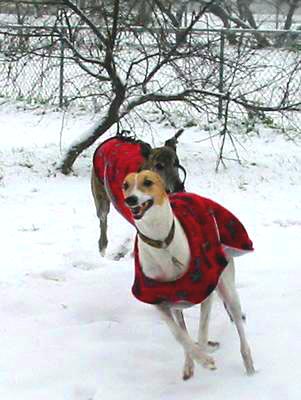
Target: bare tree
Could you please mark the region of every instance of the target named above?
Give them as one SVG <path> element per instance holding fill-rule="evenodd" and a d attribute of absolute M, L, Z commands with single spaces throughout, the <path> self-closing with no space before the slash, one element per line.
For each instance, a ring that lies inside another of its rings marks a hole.
<path fill-rule="evenodd" d="M 220 1 L 208 2 L 204 0 L 198 0 L 201 6 L 207 3 L 206 12 L 211 14 L 215 16 L 220 19 L 225 29 L 226 28 L 233 28 L 254 29 L 258 29 L 255 19 L 249 5 L 254 1 L 252 0 L 226 0 Z M 257 41 L 258 47 L 266 47 L 272 44 L 270 42 L 262 33 L 256 32 L 253 33 Z M 230 31 L 226 34 L 230 44 L 236 44 L 237 42 L 235 37 Z"/>
<path fill-rule="evenodd" d="M 186 80 L 179 81 L 178 87 L 174 89 L 172 94 L 164 89 L 164 84 L 158 83 L 160 73 L 169 66 L 177 67 L 178 61 L 191 55 L 192 49 L 182 50 L 181 46 L 192 32 L 194 26 L 203 14 L 207 6 L 200 10 L 198 14 L 192 17 L 189 26 L 181 32 L 181 38 L 172 43 L 169 31 L 172 27 L 172 18 L 165 13 L 165 6 L 156 1 L 158 8 L 152 9 L 160 29 L 148 31 L 148 37 L 144 37 L 146 41 L 152 39 L 156 46 L 152 50 L 143 43 L 144 38 L 127 26 L 138 44 L 139 50 L 134 52 L 126 64 L 124 58 L 129 56 L 122 52 L 123 34 L 127 21 L 130 19 L 128 13 L 133 11 L 124 7 L 124 2 L 117 0 L 113 1 L 111 10 L 104 7 L 102 11 L 104 22 L 104 29 L 100 29 L 71 1 L 63 0 L 65 14 L 66 18 L 73 18 L 66 13 L 71 11 L 75 16 L 85 23 L 96 40 L 95 45 L 89 54 L 79 49 L 69 36 L 64 35 L 64 40 L 74 59 L 88 72 L 94 75 L 103 86 L 102 96 L 105 101 L 105 111 L 103 116 L 86 137 L 73 145 L 68 151 L 60 167 L 63 173 L 69 173 L 75 160 L 80 153 L 92 144 L 111 127 L 125 117 L 134 109 L 148 102 L 189 101 L 193 102 L 192 95 L 195 95 L 194 91 L 188 89 Z"/>
<path fill-rule="evenodd" d="M 288 4 L 288 11 L 284 25 L 283 29 L 291 29 L 291 28 L 293 21 L 293 17 L 296 11 L 301 5 L 301 0 L 287 0 L 284 2 Z"/>
<path fill-rule="evenodd" d="M 204 14 L 212 6 L 213 2 L 208 2 L 195 13 L 190 15 L 187 24 L 180 28 L 180 21 L 176 19 L 179 4 L 161 2 L 157 0 L 149 1 L 153 21 L 151 25 L 140 27 L 132 25 L 139 12 L 133 2 L 118 0 L 95 1 L 92 7 L 97 7 L 98 15 L 81 9 L 75 1 L 61 0 L 56 19 L 52 18 L 47 27 L 38 32 L 34 29 L 30 29 L 31 48 L 8 47 L 10 43 L 6 39 L 4 51 L 8 60 L 13 64 L 9 72 L 12 76 L 13 65 L 24 65 L 24 68 L 39 57 L 42 62 L 54 60 L 60 63 L 60 53 L 63 44 L 65 59 L 83 73 L 91 82 L 84 88 L 80 85 L 75 95 L 69 96 L 69 101 L 80 99 L 85 102 L 92 98 L 97 106 L 99 119 L 84 136 L 80 138 L 68 149 L 59 166 L 60 170 L 66 174 L 70 173 L 74 162 L 80 153 L 91 145 L 103 134 L 113 127 L 123 126 L 134 112 L 143 119 L 147 114 L 145 108 L 156 107 L 164 117 L 172 121 L 171 115 L 175 108 L 202 119 L 205 112 L 216 115 L 217 105 L 224 103 L 224 135 L 229 132 L 227 124 L 241 108 L 251 117 L 262 115 L 266 112 L 284 112 L 288 110 L 300 110 L 300 103 L 298 95 L 300 74 L 300 62 L 291 55 L 291 63 L 286 61 L 282 67 L 277 66 L 272 72 L 273 64 L 269 65 L 270 53 L 266 53 L 264 58 L 253 45 L 252 33 L 244 34 L 243 30 L 239 30 L 237 46 L 228 46 L 222 51 L 220 35 L 209 33 L 203 34 L 194 29 Z M 5 29 L 4 34 L 13 41 L 17 38 L 14 33 Z M 263 79 L 263 71 L 268 71 L 267 77 Z"/>

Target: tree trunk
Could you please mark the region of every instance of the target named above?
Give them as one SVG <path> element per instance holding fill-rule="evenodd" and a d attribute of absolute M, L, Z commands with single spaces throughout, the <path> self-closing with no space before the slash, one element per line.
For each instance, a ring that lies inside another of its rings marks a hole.
<path fill-rule="evenodd" d="M 179 6 L 176 11 L 176 22 L 177 20 L 176 28 L 180 28 L 182 27 L 182 23 L 183 15 L 186 10 L 187 6 L 186 4 L 183 4 Z M 183 38 L 183 34 L 182 32 L 177 30 L 176 33 L 176 45 L 183 44 L 187 43 L 186 42 L 186 38 L 187 37 Z"/>
<path fill-rule="evenodd" d="M 117 92 L 110 106 L 106 116 L 91 131 L 87 136 L 75 143 L 70 147 L 58 168 L 63 174 L 67 175 L 72 172 L 72 167 L 78 156 L 86 149 L 90 146 L 111 127 L 120 120 L 119 114 L 119 110 L 125 99 L 125 88 L 121 86 L 117 89 Z"/>
<path fill-rule="evenodd" d="M 293 21 L 293 17 L 296 10 L 299 6 L 300 2 L 300 0 L 292 0 L 289 4 L 289 8 L 288 13 L 286 17 L 285 23 L 283 27 L 284 30 L 288 30 L 291 28 Z M 290 35 L 286 34 L 288 33 L 283 33 L 277 38 L 276 47 L 280 47 L 289 45 L 289 41 Z"/>
<path fill-rule="evenodd" d="M 149 1 L 141 0 L 138 3 L 137 17 L 136 22 L 137 25 L 140 26 L 146 27 L 151 23 L 152 19 L 152 10 L 150 6 Z"/>
<path fill-rule="evenodd" d="M 283 29 L 285 30 L 289 30 L 291 28 L 293 20 L 293 17 L 296 10 L 299 6 L 300 0 L 293 0 L 293 1 L 289 3 L 289 10 L 286 19 Z"/>
<path fill-rule="evenodd" d="M 229 19 L 227 14 L 223 9 L 223 8 L 213 3 L 214 4 L 210 5 L 208 9 L 210 13 L 211 13 L 216 16 L 222 21 L 224 28 L 230 28 L 230 24 Z M 235 34 L 231 33 L 227 33 L 226 37 L 229 42 L 229 44 L 234 45 L 238 44 L 237 43 L 236 37 Z"/>
<path fill-rule="evenodd" d="M 251 28 L 256 29 L 258 29 L 257 25 L 252 12 L 249 7 L 251 2 L 252 1 L 246 0 L 237 0 L 237 4 L 240 17 L 242 20 L 247 21 Z M 261 48 L 269 46 L 269 41 L 262 35 L 254 33 L 259 47 Z"/>
<path fill-rule="evenodd" d="M 250 25 L 246 22 L 244 21 L 240 18 L 236 17 L 228 12 L 223 8 L 220 7 L 220 6 L 212 5 L 208 6 L 208 11 L 214 13 L 216 16 L 216 10 L 218 10 L 219 14 L 222 15 L 225 20 L 228 19 L 228 20 L 233 22 L 238 27 L 240 27 L 246 29 L 250 29 Z M 257 38 L 258 47 L 265 47 L 270 45 L 269 41 L 265 36 L 258 32 L 255 32 L 253 35 Z"/>
<path fill-rule="evenodd" d="M 79 155 L 86 149 L 90 146 L 95 143 L 96 140 L 100 137 L 112 126 L 118 121 L 114 119 L 107 118 L 102 121 L 92 130 L 90 135 L 74 144 L 70 147 L 62 161 L 61 165 L 57 168 L 64 174 L 67 175 L 71 173 L 73 165 Z"/>

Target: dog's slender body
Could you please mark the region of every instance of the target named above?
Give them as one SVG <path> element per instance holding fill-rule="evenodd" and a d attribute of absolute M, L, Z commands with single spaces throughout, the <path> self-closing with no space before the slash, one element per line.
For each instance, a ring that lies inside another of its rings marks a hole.
<path fill-rule="evenodd" d="M 146 283 L 146 290 L 156 282 L 169 285 L 180 282 L 189 271 L 190 260 L 192 256 L 187 234 L 178 219 L 173 209 L 177 204 L 171 203 L 160 177 L 151 171 L 142 171 L 141 173 L 128 175 L 124 182 L 123 189 L 126 203 L 133 213 L 138 233 L 136 245 L 143 278 Z M 208 325 L 213 295 L 209 294 L 201 303 L 201 311 L 198 344 L 192 340 L 187 331 L 182 309 L 193 304 L 188 301 L 170 301 L 166 299 L 162 301 L 152 300 L 141 300 L 154 304 L 169 327 L 174 337 L 183 347 L 185 354 L 185 360 L 183 372 L 183 379 L 189 379 L 193 374 L 195 361 L 202 364 L 206 368 L 215 369 L 214 359 L 206 353 L 210 350 L 218 347 L 218 343 L 210 342 L 208 338 Z M 216 279 L 215 288 L 225 304 L 236 326 L 240 340 L 241 353 L 246 370 L 249 375 L 255 373 L 251 354 L 244 330 L 242 313 L 238 294 L 235 286 L 233 258 L 229 257 L 227 266 L 217 267 L 220 275 Z M 137 288 L 132 291 L 137 297 L 141 295 Z M 211 283 L 210 290 L 214 289 Z M 189 194 L 185 195 L 190 200 Z"/>
<path fill-rule="evenodd" d="M 157 172 L 164 181 L 167 188 L 170 192 L 180 191 L 184 191 L 184 185 L 179 176 L 179 169 L 185 170 L 181 167 L 176 151 L 177 139 L 184 130 L 179 130 L 172 138 L 166 141 L 164 146 L 152 149 L 149 144 L 126 137 L 118 136 L 109 139 L 99 145 L 94 154 L 93 161 L 93 166 L 91 176 L 91 187 L 97 214 L 100 224 L 100 235 L 98 243 L 100 252 L 103 256 L 108 245 L 107 230 L 107 219 L 110 209 L 111 201 L 115 207 L 129 222 L 133 223 L 131 214 L 124 205 L 123 202 L 121 186 L 126 175 L 131 172 L 136 172 L 142 169 L 149 169 Z"/>

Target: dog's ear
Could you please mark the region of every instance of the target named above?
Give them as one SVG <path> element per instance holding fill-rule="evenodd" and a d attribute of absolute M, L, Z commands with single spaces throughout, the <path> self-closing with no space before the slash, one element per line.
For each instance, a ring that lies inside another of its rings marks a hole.
<path fill-rule="evenodd" d="M 179 136 L 184 132 L 184 129 L 179 129 L 174 136 L 166 141 L 164 145 L 171 148 L 176 152 L 178 140 Z"/>
<path fill-rule="evenodd" d="M 173 138 L 169 139 L 165 142 L 164 146 L 172 148 L 176 153 L 177 143 L 177 138 L 176 140 L 173 136 Z"/>
<path fill-rule="evenodd" d="M 147 160 L 148 159 L 152 149 L 150 145 L 149 144 L 145 142 L 141 142 L 140 144 L 141 148 L 141 153 L 143 157 Z"/>

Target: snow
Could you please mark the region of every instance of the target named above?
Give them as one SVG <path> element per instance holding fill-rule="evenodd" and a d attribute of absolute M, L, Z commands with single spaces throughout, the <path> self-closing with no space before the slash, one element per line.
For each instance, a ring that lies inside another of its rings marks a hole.
<path fill-rule="evenodd" d="M 242 220 L 254 242 L 256 251 L 237 260 L 237 284 L 247 320 L 246 328 L 257 372 L 253 377 L 246 376 L 240 355 L 238 337 L 220 301 L 216 298 L 210 327 L 211 339 L 221 341 L 221 348 L 213 354 L 218 368 L 214 373 L 196 365 L 195 375 L 190 381 L 182 382 L 183 353 L 153 307 L 136 301 L 130 292 L 133 276 L 132 241 L 134 230 L 112 209 L 109 218 L 109 247 L 107 257 L 101 258 L 97 251 L 98 224 L 90 191 L 89 174 L 93 149 L 89 149 L 75 165 L 75 175 L 67 177 L 55 172 L 54 163 L 59 161 L 61 152 L 93 123 L 91 115 L 66 115 L 61 138 L 62 114 L 54 111 L 24 110 L 13 105 L 2 105 L 0 112 L 1 139 L 0 160 L 0 217 L 1 223 L 0 322 L 0 398 L 10 400 L 124 400 L 136 398 L 140 400 L 194 400 L 198 399 L 267 400 L 299 399 L 301 392 L 299 357 L 301 350 L 301 321 L 299 316 L 301 303 L 301 265 L 298 245 L 301 237 L 301 164 L 300 142 L 293 142 L 271 130 L 260 126 L 258 135 L 235 134 L 242 163 L 226 161 L 227 168 L 215 173 L 216 154 L 218 139 L 202 141 L 210 133 L 216 133 L 212 124 L 207 131 L 196 127 L 186 129 L 179 142 L 179 156 L 188 173 L 187 188 L 217 201 L 231 210 Z M 153 135 L 142 129 L 142 138 L 158 145 L 174 133 L 173 129 L 152 122 Z M 191 334 L 196 335 L 199 309 L 195 307 L 186 311 L 187 320 Z M 121 248 L 128 253 L 118 261 L 114 258 Z M 230 145 L 225 155 L 234 158 Z"/>

